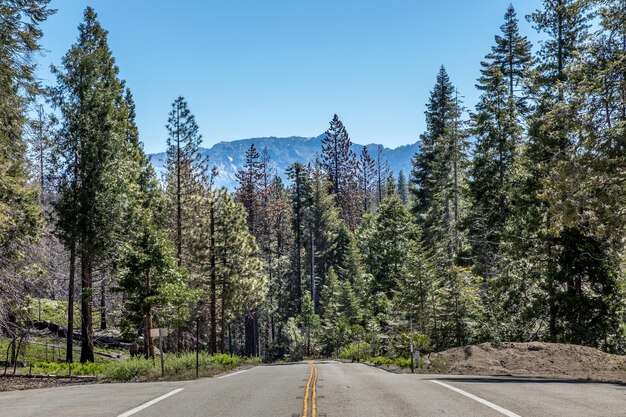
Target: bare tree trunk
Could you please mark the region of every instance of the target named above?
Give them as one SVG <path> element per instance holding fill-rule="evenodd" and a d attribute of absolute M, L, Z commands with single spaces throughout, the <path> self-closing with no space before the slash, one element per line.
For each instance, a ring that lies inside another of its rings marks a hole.
<path fill-rule="evenodd" d="M 70 245 L 69 283 L 68 294 L 67 336 L 66 347 L 66 363 L 73 363 L 73 340 L 74 318 L 74 303 L 75 281 L 76 247 L 75 243 L 73 241 Z"/>
<path fill-rule="evenodd" d="M 210 266 L 211 270 L 210 275 L 210 328 L 210 353 L 214 355 L 217 351 L 217 316 L 216 295 L 217 287 L 215 241 L 215 211 L 213 201 L 211 201 L 210 210 L 210 248 L 211 246 L 210 255 Z"/>
<path fill-rule="evenodd" d="M 88 249 L 83 248 L 81 251 L 81 328 L 82 338 L 80 363 L 90 362 L 94 362 L 93 328 L 92 317 L 92 292 L 93 288 L 92 261 L 91 254 Z"/>
<path fill-rule="evenodd" d="M 103 277 L 101 281 L 101 287 L 100 310 L 101 314 L 100 325 L 100 329 L 102 330 L 106 330 L 107 328 L 107 321 L 106 298 L 106 287 L 105 278 Z"/>
<path fill-rule="evenodd" d="M 151 308 L 149 308 L 145 318 L 144 333 L 144 340 L 145 354 L 146 358 L 150 358 L 154 359 L 155 355 L 154 346 L 153 340 L 150 334 L 150 330 L 151 330 L 153 326 L 152 321 L 152 317 Z M 146 288 L 148 295 L 151 291 L 151 283 L 150 270 L 147 270 L 145 280 Z"/>

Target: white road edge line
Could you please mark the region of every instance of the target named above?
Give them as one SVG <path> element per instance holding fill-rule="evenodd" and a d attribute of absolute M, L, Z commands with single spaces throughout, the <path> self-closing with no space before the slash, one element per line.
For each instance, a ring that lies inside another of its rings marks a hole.
<path fill-rule="evenodd" d="M 509 417 L 522 417 L 517 414 L 503 408 L 495 404 L 474 395 L 455 387 L 445 383 L 435 380 L 431 380 L 431 382 L 435 383 L 463 395 L 497 411 Z"/>
<path fill-rule="evenodd" d="M 240 374 L 244 372 L 248 371 L 248 369 L 246 369 L 239 371 L 235 372 L 220 376 L 217 378 L 226 378 L 235 375 Z"/>
<path fill-rule="evenodd" d="M 132 415 L 144 409 L 149 407 L 162 400 L 178 393 L 182 391 L 185 388 L 179 388 L 172 391 L 154 399 L 145 403 L 126 412 L 116 417 L 127 417 Z"/>

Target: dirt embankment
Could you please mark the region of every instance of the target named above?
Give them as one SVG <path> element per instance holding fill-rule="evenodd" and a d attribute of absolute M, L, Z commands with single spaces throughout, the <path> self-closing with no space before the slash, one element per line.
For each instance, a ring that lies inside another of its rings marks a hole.
<path fill-rule="evenodd" d="M 503 343 L 497 348 L 488 343 L 455 348 L 431 355 L 431 358 L 437 357 L 445 360 L 450 374 L 473 375 L 502 375 L 571 378 L 626 383 L 626 356 L 608 354 L 593 348 L 578 345 L 532 342 L 528 343 Z"/>

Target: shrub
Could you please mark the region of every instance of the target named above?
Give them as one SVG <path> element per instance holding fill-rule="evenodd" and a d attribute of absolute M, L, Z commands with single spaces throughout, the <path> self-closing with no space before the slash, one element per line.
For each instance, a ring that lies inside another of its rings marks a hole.
<path fill-rule="evenodd" d="M 359 342 L 357 343 L 351 343 L 343 347 L 339 351 L 339 357 L 343 359 L 355 360 L 356 359 L 363 360 L 368 357 L 372 355 L 370 343 L 364 342 Z"/>
<path fill-rule="evenodd" d="M 132 359 L 111 363 L 107 368 L 105 372 L 105 378 L 120 381 L 129 381 L 137 378 L 141 376 L 143 377 L 154 376 L 158 375 L 159 370 L 155 365 L 152 360 L 148 360 L 143 358 L 132 358 Z"/>

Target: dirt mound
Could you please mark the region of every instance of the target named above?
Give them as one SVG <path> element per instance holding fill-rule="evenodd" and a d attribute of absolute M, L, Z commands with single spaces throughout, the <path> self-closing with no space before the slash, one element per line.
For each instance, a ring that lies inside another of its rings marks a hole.
<path fill-rule="evenodd" d="M 445 360 L 449 368 L 449 373 L 454 374 L 533 376 L 588 379 L 593 380 L 626 382 L 626 356 L 608 354 L 593 348 L 578 345 L 532 342 L 528 343 L 502 343 L 498 348 L 486 343 L 450 349 L 432 356 Z"/>

